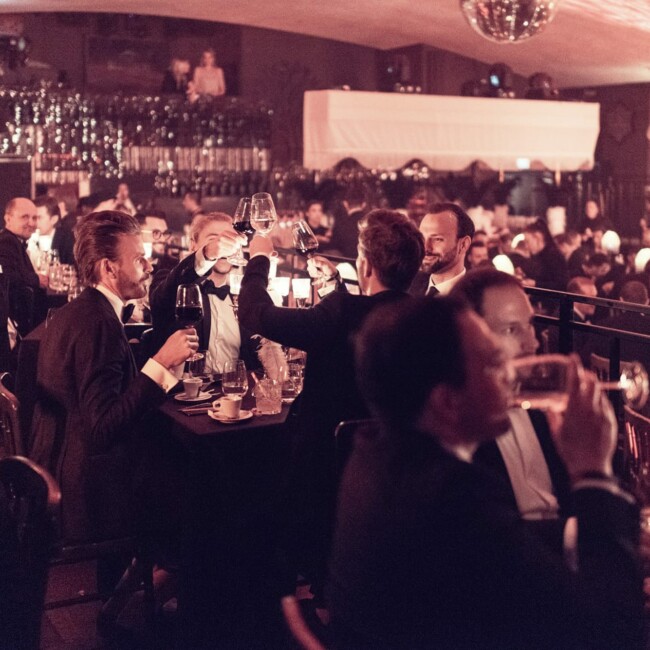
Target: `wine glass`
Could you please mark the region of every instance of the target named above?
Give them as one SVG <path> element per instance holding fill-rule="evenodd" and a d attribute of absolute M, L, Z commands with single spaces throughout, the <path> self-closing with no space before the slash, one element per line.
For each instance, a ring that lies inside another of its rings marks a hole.
<path fill-rule="evenodd" d="M 254 194 L 252 198 L 252 208 L 251 223 L 256 232 L 264 236 L 268 236 L 273 228 L 277 220 L 277 215 L 271 195 L 267 193 L 263 192 Z"/>
<path fill-rule="evenodd" d="M 292 278 L 291 283 L 295 303 L 298 308 L 305 308 L 311 296 L 311 282 L 309 278 Z"/>
<path fill-rule="evenodd" d="M 243 398 L 248 391 L 248 378 L 246 368 L 243 360 L 227 360 L 224 365 L 222 379 L 222 390 L 225 395 L 235 395 Z"/>
<path fill-rule="evenodd" d="M 568 403 L 568 389 L 567 385 L 569 358 L 561 355 L 550 354 L 546 355 L 534 355 L 512 360 L 509 365 L 512 371 L 513 389 L 513 405 L 526 409 L 538 409 L 561 413 L 566 410 Z M 599 382 L 600 387 L 605 390 L 620 390 L 627 403 L 635 409 L 640 409 L 645 405 L 649 392 L 648 374 L 643 366 L 637 362 L 631 362 L 623 367 L 618 381 Z"/>
<path fill-rule="evenodd" d="M 236 319 L 238 316 L 238 299 L 241 289 L 241 284 L 243 277 L 243 275 L 240 269 L 235 269 L 230 272 L 229 277 L 230 292 L 233 309 Z"/>
<path fill-rule="evenodd" d="M 175 312 L 176 321 L 181 329 L 196 327 L 203 317 L 203 305 L 200 287 L 196 284 L 180 284 L 177 289 Z M 187 360 L 191 362 L 197 357 L 196 353 Z"/>
<path fill-rule="evenodd" d="M 303 256 L 308 257 L 319 249 L 319 243 L 310 226 L 305 220 L 301 219 L 291 224 L 293 245 L 297 253 Z"/>
<path fill-rule="evenodd" d="M 251 224 L 252 206 L 251 198 L 243 196 L 240 200 L 234 214 L 233 221 L 233 228 L 238 232 L 246 235 L 253 234 L 255 231 Z M 246 265 L 247 261 L 243 255 L 242 245 L 240 244 L 237 251 L 227 259 L 230 264 L 240 267 Z"/>

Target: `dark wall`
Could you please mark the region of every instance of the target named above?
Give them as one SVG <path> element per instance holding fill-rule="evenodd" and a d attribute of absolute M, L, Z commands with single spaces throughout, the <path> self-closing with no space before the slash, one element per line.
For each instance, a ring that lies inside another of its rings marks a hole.
<path fill-rule="evenodd" d="M 601 128 L 595 155 L 597 165 L 592 184 L 599 192 L 599 197 L 620 231 L 625 235 L 639 236 L 639 220 L 645 213 L 644 196 L 645 187 L 650 185 L 650 141 L 648 137 L 650 124 L 650 84 L 628 84 L 624 85 L 562 90 L 564 98 L 594 101 L 600 102 L 600 120 Z"/>

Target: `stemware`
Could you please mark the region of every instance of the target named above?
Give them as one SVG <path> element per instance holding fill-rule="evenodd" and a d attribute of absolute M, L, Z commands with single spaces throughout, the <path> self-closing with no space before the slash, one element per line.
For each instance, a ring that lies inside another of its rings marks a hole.
<path fill-rule="evenodd" d="M 568 390 L 567 383 L 569 363 L 568 357 L 555 354 L 525 356 L 510 362 L 513 384 L 513 405 L 526 409 L 538 409 L 561 413 L 566 410 L 568 403 Z M 640 409 L 645 405 L 649 392 L 648 374 L 643 366 L 637 362 L 625 363 L 618 381 L 599 381 L 600 387 L 605 390 L 620 390 L 627 403 L 635 409 Z"/>
<path fill-rule="evenodd" d="M 243 196 L 240 200 L 233 216 L 233 228 L 238 232 L 245 235 L 252 235 L 255 231 L 251 224 L 252 206 L 251 198 Z M 228 262 L 233 265 L 238 267 L 245 266 L 247 262 L 243 255 L 243 248 L 241 243 L 234 254 L 227 258 Z"/>
<path fill-rule="evenodd" d="M 295 303 L 298 308 L 305 308 L 311 296 L 311 282 L 309 278 L 292 278 L 291 283 Z"/>
<path fill-rule="evenodd" d="M 248 380 L 246 368 L 243 361 L 238 359 L 226 361 L 223 368 L 222 383 L 222 390 L 225 395 L 235 395 L 243 398 L 248 391 Z"/>
<path fill-rule="evenodd" d="M 203 317 L 203 304 L 200 289 L 197 284 L 180 284 L 177 289 L 175 312 L 176 321 L 181 329 L 193 327 L 196 327 Z M 190 363 L 196 359 L 197 354 L 193 354 L 188 360 Z"/>
<path fill-rule="evenodd" d="M 310 256 L 317 251 L 319 247 L 319 243 L 316 237 L 308 223 L 304 219 L 300 219 L 292 224 L 291 228 L 292 232 L 293 246 L 297 253 L 306 257 Z"/>
<path fill-rule="evenodd" d="M 230 292 L 233 309 L 236 318 L 238 316 L 238 299 L 241 289 L 241 284 L 243 277 L 241 270 L 235 269 L 230 272 L 229 277 Z"/>
<path fill-rule="evenodd" d="M 256 232 L 264 236 L 268 236 L 273 228 L 277 220 L 277 215 L 273 200 L 269 193 L 264 192 L 254 194 L 252 198 L 252 208 L 251 223 Z"/>

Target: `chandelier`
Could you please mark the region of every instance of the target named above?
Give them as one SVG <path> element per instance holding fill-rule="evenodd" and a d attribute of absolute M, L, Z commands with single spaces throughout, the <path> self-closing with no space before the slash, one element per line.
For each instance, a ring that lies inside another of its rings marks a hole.
<path fill-rule="evenodd" d="M 560 0 L 460 0 L 460 6 L 463 14 L 471 26 L 481 35 L 489 40 L 499 43 L 517 43 L 529 38 L 543 31 L 547 24 L 551 22 L 557 10 Z"/>

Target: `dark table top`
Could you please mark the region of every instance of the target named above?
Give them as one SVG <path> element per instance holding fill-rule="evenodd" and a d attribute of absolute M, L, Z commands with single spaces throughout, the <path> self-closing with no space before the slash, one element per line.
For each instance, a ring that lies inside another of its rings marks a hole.
<path fill-rule="evenodd" d="M 272 430 L 285 424 L 290 410 L 290 405 L 283 405 L 280 413 L 276 415 L 255 415 L 251 418 L 234 424 L 225 424 L 212 419 L 206 414 L 192 415 L 188 416 L 179 410 L 189 406 L 198 406 L 197 402 L 192 404 L 176 401 L 171 394 L 159 410 L 163 414 L 172 421 L 174 434 L 184 442 L 191 444 L 199 439 L 207 438 L 212 441 L 229 439 L 246 434 L 263 431 Z M 255 399 L 249 394 L 244 397 L 242 405 L 243 410 L 251 410 L 255 404 Z M 217 397 L 199 404 L 209 406 Z"/>

